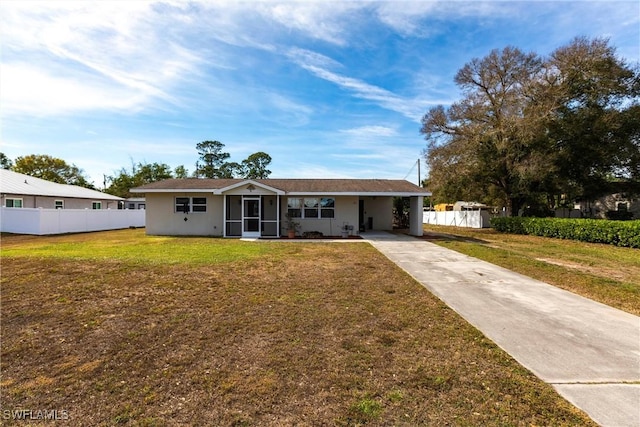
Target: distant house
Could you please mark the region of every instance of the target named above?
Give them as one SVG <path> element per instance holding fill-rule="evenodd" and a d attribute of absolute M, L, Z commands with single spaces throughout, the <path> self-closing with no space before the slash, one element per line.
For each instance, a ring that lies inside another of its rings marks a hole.
<path fill-rule="evenodd" d="M 8 208 L 34 208 L 57 209 L 118 209 L 119 204 L 125 199 L 97 191 L 77 186 L 56 183 L 0 168 L 0 188 L 1 206 Z"/>
<path fill-rule="evenodd" d="M 127 209 L 145 209 L 146 207 L 146 201 L 144 197 L 131 197 L 124 200 L 124 208 Z"/>
<path fill-rule="evenodd" d="M 410 234 L 422 236 L 422 214 L 423 198 L 432 195 L 428 191 L 404 180 L 352 179 L 207 179 L 189 178 L 164 180 L 129 190 L 133 192 L 144 194 L 146 203 L 146 233 L 153 235 L 190 235 L 236 237 L 278 237 L 286 234 L 285 225 L 286 214 L 295 219 L 300 225 L 299 232 L 319 232 L 326 236 L 340 236 L 344 229 L 351 234 L 357 234 L 362 230 L 391 230 L 393 226 L 393 197 L 406 197 L 411 199 Z"/>
<path fill-rule="evenodd" d="M 632 215 L 632 219 L 640 219 L 640 196 L 635 196 L 631 193 L 620 193 L 610 194 L 590 202 L 584 202 L 576 203 L 574 209 L 581 216 L 585 217 L 604 218 L 609 217 L 617 219 L 622 219 Z"/>

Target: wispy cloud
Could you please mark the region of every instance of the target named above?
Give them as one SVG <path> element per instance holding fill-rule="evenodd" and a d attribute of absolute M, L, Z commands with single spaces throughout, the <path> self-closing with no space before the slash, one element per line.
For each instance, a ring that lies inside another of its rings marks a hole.
<path fill-rule="evenodd" d="M 364 138 L 368 139 L 374 137 L 391 137 L 397 135 L 397 131 L 394 127 L 374 125 L 367 126 L 363 126 L 354 128 L 346 129 L 341 130 L 340 132 L 350 135 L 350 136 Z"/>
<path fill-rule="evenodd" d="M 163 37 L 162 29 L 155 26 L 160 17 L 148 2 L 117 3 L 109 2 L 10 2 L 2 6 L 2 30 L 4 54 L 2 75 L 4 114 L 27 113 L 38 115 L 62 114 L 84 110 L 127 108 L 135 111 L 158 101 L 176 105 L 180 102 L 171 92 L 172 88 L 187 75 L 194 73 L 201 61 L 196 53 Z M 37 58 L 37 61 L 25 62 L 24 57 Z"/>
<path fill-rule="evenodd" d="M 306 64 L 298 64 L 302 67 L 320 78 L 333 83 L 345 90 L 351 92 L 354 96 L 371 102 L 383 108 L 399 113 L 412 120 L 419 122 L 424 113 L 425 109 L 433 103 L 420 99 L 413 99 L 401 97 L 386 89 L 373 85 L 367 83 L 359 79 L 341 75 L 317 66 Z"/>

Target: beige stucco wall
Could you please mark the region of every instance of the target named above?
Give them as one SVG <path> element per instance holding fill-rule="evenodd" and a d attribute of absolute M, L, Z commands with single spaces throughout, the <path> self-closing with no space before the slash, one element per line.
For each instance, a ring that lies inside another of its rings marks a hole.
<path fill-rule="evenodd" d="M 102 209 L 118 209 L 118 201 L 102 199 L 84 199 L 72 198 L 28 195 L 2 194 L 2 206 L 5 206 L 5 199 L 22 199 L 24 208 L 33 208 L 54 209 L 56 200 L 64 200 L 64 209 L 92 209 L 92 202 L 102 202 Z"/>
<path fill-rule="evenodd" d="M 356 196 L 340 196 L 336 197 L 330 195 L 314 196 L 307 197 L 335 197 L 335 205 L 334 218 L 315 218 L 311 219 L 299 218 L 295 219 L 300 223 L 300 233 L 307 231 L 318 231 L 322 233 L 326 236 L 340 236 L 342 227 L 345 223 L 353 226 L 352 234 L 358 234 L 358 220 L 359 198 Z M 287 231 L 285 228 L 285 216 L 287 212 L 287 195 L 281 198 L 281 216 L 282 224 L 281 231 L 282 235 L 286 235 Z M 303 198 L 306 196 L 294 196 L 293 197 Z"/>
<path fill-rule="evenodd" d="M 146 233 L 152 235 L 178 235 L 223 236 L 223 197 L 207 193 L 147 193 L 146 198 Z M 175 212 L 175 197 L 207 197 L 207 212 L 194 212 L 187 214 Z"/>
<path fill-rule="evenodd" d="M 373 218 L 373 230 L 393 230 L 393 197 L 381 197 L 367 196 L 359 198 L 364 201 L 364 224 L 368 229 L 368 219 L 369 217 Z"/>
<path fill-rule="evenodd" d="M 152 235 L 184 235 L 223 236 L 224 226 L 223 220 L 224 196 L 207 193 L 147 193 L 146 198 L 146 233 Z M 369 217 L 373 217 L 374 230 L 392 230 L 392 197 L 333 196 L 324 194 L 322 197 L 335 197 L 335 203 L 334 218 L 300 218 L 296 220 L 300 223 L 300 233 L 307 231 L 318 231 L 327 236 L 340 236 L 344 223 L 354 227 L 350 234 L 359 235 L 359 201 L 364 199 L 365 223 Z M 207 213 L 191 213 L 187 214 L 175 212 L 175 197 L 207 197 Z M 288 196 L 280 196 L 280 213 L 281 235 L 286 235 L 285 222 Z M 250 195 L 270 194 L 261 189 L 255 189 Z M 230 193 L 247 194 L 246 189 L 239 189 Z M 264 208 L 274 214 L 275 206 L 269 205 Z M 271 194 L 274 199 L 265 199 L 265 204 L 270 200 L 275 200 L 275 195 Z M 314 195 L 308 197 L 321 197 Z M 305 196 L 293 196 L 303 198 Z"/>

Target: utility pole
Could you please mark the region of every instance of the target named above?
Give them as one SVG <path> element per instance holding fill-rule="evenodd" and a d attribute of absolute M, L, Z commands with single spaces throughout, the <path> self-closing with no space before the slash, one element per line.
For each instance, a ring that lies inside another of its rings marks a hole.
<path fill-rule="evenodd" d="M 421 179 L 420 162 L 420 158 L 418 158 L 417 162 L 418 180 L 418 186 L 421 187 Z"/>

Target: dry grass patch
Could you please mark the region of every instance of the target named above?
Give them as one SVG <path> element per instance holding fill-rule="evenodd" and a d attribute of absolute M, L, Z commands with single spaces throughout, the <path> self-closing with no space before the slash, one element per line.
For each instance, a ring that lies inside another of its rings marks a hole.
<path fill-rule="evenodd" d="M 128 255 L 154 240 L 134 231 L 96 234 L 101 240 L 121 240 L 126 249 L 113 244 L 111 250 L 98 250 L 89 235 L 26 239 L 4 236 L 2 270 L 2 409 L 67 409 L 71 425 L 593 425 L 590 420 L 532 375 L 368 244 L 257 242 L 250 243 L 215 239 L 170 239 L 165 252 L 194 251 L 189 245 L 197 245 L 203 258 L 221 261 L 203 263 L 189 256 L 178 262 L 164 263 Z M 72 245 L 65 256 L 55 250 L 56 244 Z M 217 255 L 224 251 L 234 253 L 233 261 Z"/>
<path fill-rule="evenodd" d="M 640 250 L 609 245 L 589 243 L 541 237 L 499 233 L 491 229 L 469 229 L 452 227 L 425 225 L 426 238 L 439 245 L 498 265 L 636 315 L 640 315 Z"/>

